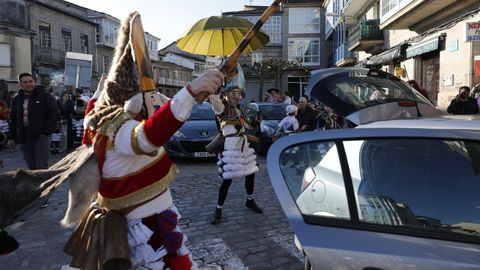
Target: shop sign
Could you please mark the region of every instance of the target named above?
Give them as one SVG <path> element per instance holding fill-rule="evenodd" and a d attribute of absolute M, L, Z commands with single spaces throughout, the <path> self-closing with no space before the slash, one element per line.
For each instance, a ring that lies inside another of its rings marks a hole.
<path fill-rule="evenodd" d="M 432 51 L 438 50 L 439 46 L 439 38 L 437 35 L 436 37 L 420 42 L 414 44 L 410 47 L 406 49 L 406 57 L 409 58 L 426 53 Z"/>
<path fill-rule="evenodd" d="M 467 22 L 466 25 L 466 40 L 467 42 L 476 41 L 480 41 L 480 22 Z"/>

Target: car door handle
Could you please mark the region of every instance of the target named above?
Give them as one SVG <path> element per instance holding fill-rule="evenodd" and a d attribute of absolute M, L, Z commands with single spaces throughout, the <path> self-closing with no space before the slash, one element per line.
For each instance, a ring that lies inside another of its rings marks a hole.
<path fill-rule="evenodd" d="M 376 267 L 367 267 L 363 268 L 363 270 L 384 270 L 384 269 Z"/>

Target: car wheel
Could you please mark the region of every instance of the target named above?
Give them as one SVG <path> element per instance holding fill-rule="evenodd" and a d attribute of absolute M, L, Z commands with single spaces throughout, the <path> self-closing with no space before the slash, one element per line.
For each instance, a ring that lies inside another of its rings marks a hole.
<path fill-rule="evenodd" d="M 304 257 L 304 270 L 313 270 L 313 268 L 306 255 Z"/>

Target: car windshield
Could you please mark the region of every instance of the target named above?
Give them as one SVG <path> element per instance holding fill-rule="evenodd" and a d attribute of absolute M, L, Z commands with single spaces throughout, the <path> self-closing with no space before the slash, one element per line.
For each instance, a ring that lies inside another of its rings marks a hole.
<path fill-rule="evenodd" d="M 204 103 L 200 105 L 199 105 L 195 103 L 195 104 L 192 109 L 191 114 L 188 120 L 213 120 L 215 119 L 215 115 L 211 106 L 209 103 Z"/>
<path fill-rule="evenodd" d="M 284 118 L 286 114 L 286 104 L 275 104 L 271 103 L 273 104 L 260 104 L 259 106 L 259 110 L 263 115 L 263 119 L 266 120 L 280 120 Z"/>

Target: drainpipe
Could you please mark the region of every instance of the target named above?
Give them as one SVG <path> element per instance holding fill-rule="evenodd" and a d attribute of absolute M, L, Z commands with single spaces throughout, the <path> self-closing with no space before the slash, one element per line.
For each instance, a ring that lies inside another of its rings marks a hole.
<path fill-rule="evenodd" d="M 35 55 L 34 49 L 33 36 L 30 36 L 30 49 L 31 53 L 30 58 L 31 65 L 31 69 L 30 73 L 35 75 L 35 79 L 37 79 L 36 72 L 34 72 L 35 68 L 34 63 L 34 58 L 35 60 L 34 53 Z M 32 31 L 31 26 L 30 11 L 30 7 L 35 5 L 35 0 L 32 1 L 32 3 L 30 3 L 26 5 L 27 9 L 27 29 L 28 31 Z M 27 1 L 25 2 L 29 2 L 31 1 Z"/>
<path fill-rule="evenodd" d="M 475 77 L 474 79 L 475 74 L 474 57 L 475 57 L 474 52 L 475 54 L 475 49 L 474 51 L 475 45 L 474 47 L 475 42 L 469 42 L 470 50 L 470 58 L 468 62 L 469 62 L 469 74 L 468 78 L 469 80 L 467 86 L 472 87 L 474 86 Z"/>

